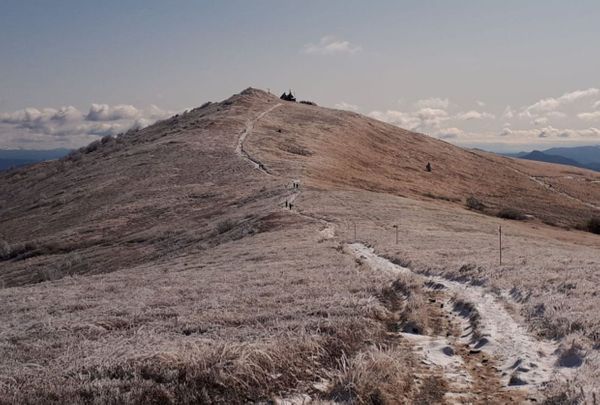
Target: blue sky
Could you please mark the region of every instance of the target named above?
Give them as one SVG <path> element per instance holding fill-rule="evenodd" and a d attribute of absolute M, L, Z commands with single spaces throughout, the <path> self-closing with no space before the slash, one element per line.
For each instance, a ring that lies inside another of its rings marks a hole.
<path fill-rule="evenodd" d="M 114 134 L 133 126 L 142 126 L 180 110 L 225 98 L 251 85 L 279 93 L 291 87 L 301 97 L 325 106 L 349 109 L 455 143 L 499 150 L 516 150 L 547 146 L 600 143 L 600 55 L 598 51 L 600 2 L 516 1 L 308 1 L 297 2 L 267 1 L 22 1 L 3 0 L 0 11 L 0 148 L 78 147 L 105 134 Z"/>

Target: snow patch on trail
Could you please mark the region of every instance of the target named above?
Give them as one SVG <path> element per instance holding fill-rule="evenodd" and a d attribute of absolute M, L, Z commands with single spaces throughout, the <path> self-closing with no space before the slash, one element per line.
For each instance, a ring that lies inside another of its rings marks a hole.
<path fill-rule="evenodd" d="M 355 243 L 347 245 L 349 252 L 359 259 L 366 260 L 370 266 L 378 270 L 381 270 L 392 275 L 403 275 L 413 274 L 413 272 L 408 268 L 397 265 L 382 257 L 381 257 L 374 253 L 374 249 L 366 246 L 361 243 Z"/>
<path fill-rule="evenodd" d="M 480 316 L 478 323 L 479 338 L 474 341 L 472 332 L 463 317 L 463 326 L 468 333 L 463 334 L 462 339 L 471 346 L 473 350 L 482 350 L 497 359 L 500 365 L 501 380 L 505 386 L 518 386 L 519 388 L 536 389 L 557 377 L 563 380 L 572 375 L 572 369 L 560 368 L 556 366 L 558 358 L 556 355 L 557 345 L 550 342 L 537 340 L 526 331 L 524 327 L 517 323 L 498 299 L 490 293 L 479 287 L 448 280 L 441 277 L 426 277 L 413 272 L 408 268 L 399 266 L 382 257 L 375 254 L 373 249 L 357 243 L 347 245 L 348 250 L 358 258 L 364 260 L 374 269 L 397 275 L 406 274 L 413 274 L 437 285 L 445 286 L 449 296 L 444 308 L 455 317 L 462 318 L 453 311 L 452 307 L 451 296 L 456 295 L 461 299 L 472 304 Z M 431 351 L 423 351 L 428 356 L 435 353 Z M 441 360 L 439 356 L 434 356 L 437 361 Z"/>
<path fill-rule="evenodd" d="M 335 237 L 335 229 L 332 225 L 328 225 L 328 226 L 321 230 L 320 232 L 321 236 L 325 239 L 331 239 Z"/>
<path fill-rule="evenodd" d="M 446 286 L 450 292 L 456 294 L 462 299 L 473 304 L 480 316 L 478 330 L 481 337 L 473 342 L 471 336 L 464 336 L 465 340 L 472 344 L 474 349 L 486 352 L 500 360 L 502 381 L 507 386 L 528 385 L 539 386 L 553 379 L 560 371 L 554 365 L 558 358 L 553 354 L 558 347 L 550 342 L 537 340 L 526 331 L 524 327 L 517 323 L 497 298 L 487 292 L 483 288 L 446 280 L 440 277 L 432 277 L 435 281 Z M 451 304 L 445 307 L 451 308 Z"/>
<path fill-rule="evenodd" d="M 435 337 L 424 335 L 420 335 L 405 333 L 400 334 L 410 342 L 416 350 L 420 351 L 422 355 L 424 364 L 441 368 L 443 372 L 445 380 L 450 384 L 450 391 L 455 392 L 468 391 L 472 384 L 472 380 L 461 357 L 455 353 L 451 343 L 445 337 Z"/>

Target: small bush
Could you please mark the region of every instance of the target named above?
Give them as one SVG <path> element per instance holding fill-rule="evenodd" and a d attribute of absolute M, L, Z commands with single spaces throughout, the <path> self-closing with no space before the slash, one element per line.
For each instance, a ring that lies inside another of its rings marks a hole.
<path fill-rule="evenodd" d="M 222 234 L 227 232 L 235 227 L 235 222 L 229 219 L 228 219 L 218 222 L 216 228 L 216 229 L 219 234 Z"/>
<path fill-rule="evenodd" d="M 72 150 L 72 151 L 62 158 L 62 160 L 67 161 L 71 161 L 75 162 L 81 160 L 82 156 L 82 154 L 80 150 Z"/>
<path fill-rule="evenodd" d="M 0 260 L 10 260 L 12 259 L 21 260 L 35 255 L 36 251 L 39 247 L 36 241 L 29 241 L 31 242 L 19 243 L 11 245 L 5 242 L 0 244 Z"/>
<path fill-rule="evenodd" d="M 103 145 L 111 143 L 116 139 L 113 136 L 109 135 L 105 136 L 100 139 L 101 144 Z"/>
<path fill-rule="evenodd" d="M 505 219 L 514 220 L 525 220 L 526 216 L 521 212 L 515 209 L 509 208 L 504 208 L 497 213 L 497 217 Z"/>
<path fill-rule="evenodd" d="M 589 232 L 597 234 L 600 234 L 600 217 L 593 217 L 587 222 L 586 227 Z"/>
<path fill-rule="evenodd" d="M 469 196 L 466 200 L 466 204 L 468 208 L 474 210 L 481 211 L 486 207 L 483 203 L 473 196 Z"/>
<path fill-rule="evenodd" d="M 0 260 L 3 260 L 10 257 L 12 252 L 11 246 L 5 241 L 4 240 L 0 240 Z"/>
<path fill-rule="evenodd" d="M 300 101 L 301 104 L 312 105 L 312 106 L 316 106 L 318 105 L 314 102 L 305 100 Z"/>
<path fill-rule="evenodd" d="M 309 150 L 307 149 L 297 145 L 287 145 L 285 148 L 286 151 L 292 154 L 303 156 L 311 156 L 314 154 Z"/>

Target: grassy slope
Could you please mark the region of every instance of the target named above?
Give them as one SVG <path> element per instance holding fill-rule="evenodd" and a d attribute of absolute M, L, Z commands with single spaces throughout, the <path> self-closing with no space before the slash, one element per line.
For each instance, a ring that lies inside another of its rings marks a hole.
<path fill-rule="evenodd" d="M 353 223 L 358 223 L 358 238 L 385 252 L 412 261 L 417 269 L 452 274 L 466 262 L 482 266 L 483 272 L 474 276 L 490 279 L 490 286 L 532 294 L 523 311 L 545 301 L 566 300 L 562 312 L 547 312 L 542 320 L 550 325 L 562 316 L 576 316 L 586 337 L 593 337 L 597 320 L 576 307 L 582 303 L 593 307 L 597 302 L 590 285 L 596 285 L 598 237 L 577 232 L 566 232 L 534 223 L 516 224 L 465 211 L 462 202 L 425 202 L 427 193 L 459 199 L 472 192 L 490 205 L 523 208 L 541 218 L 567 223 L 591 213 L 590 207 L 540 186 L 528 176 L 548 175 L 569 193 L 584 201 L 598 201 L 597 192 L 587 184 L 594 175 L 584 171 L 569 172 L 577 181 L 567 182 L 565 168 L 524 163 L 460 149 L 348 113 L 288 103 L 265 116 L 248 139 L 246 149 L 276 175 L 267 177 L 234 155 L 235 143 L 246 121 L 278 101 L 262 93 L 251 92 L 125 136 L 121 143 L 105 146 L 74 162 L 46 163 L 1 176 L 3 236 L 13 245 L 34 240 L 36 257 L 0 261 L 0 277 L 7 286 L 27 284 L 48 277 L 60 280 L 0 290 L 0 301 L 8 310 L 0 313 L 0 403 L 35 401 L 84 402 L 92 396 L 99 401 L 146 402 L 150 396 L 176 402 L 241 402 L 299 391 L 318 394 L 313 384 L 323 378 L 344 383 L 338 395 L 380 395 L 384 398 L 422 399 L 427 394 L 413 382 L 414 358 L 391 341 L 387 331 L 397 321 L 387 287 L 390 277 L 369 270 L 341 252 L 340 243 L 352 239 Z M 290 179 L 301 179 L 302 193 L 294 204 L 304 214 L 330 219 L 335 225 L 337 237 L 324 237 L 322 223 L 281 209 Z M 506 266 L 495 268 L 495 230 L 499 223 L 507 228 Z M 358 375 L 361 381 L 375 380 L 353 393 L 346 384 Z M 401 224 L 401 248 L 392 245 L 392 223 Z M 575 289 L 564 287 L 570 277 L 580 279 Z M 434 173 L 422 171 L 425 161 L 432 161 Z M 231 219 L 233 226 L 217 230 L 224 219 Z M 110 274 L 83 277 L 78 275 L 119 270 Z"/>

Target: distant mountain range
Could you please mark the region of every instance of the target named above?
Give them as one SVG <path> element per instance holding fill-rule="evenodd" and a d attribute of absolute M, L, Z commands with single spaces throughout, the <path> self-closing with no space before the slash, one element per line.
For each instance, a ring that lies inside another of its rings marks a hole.
<path fill-rule="evenodd" d="M 62 149 L 42 150 L 0 150 L 0 171 L 10 169 L 10 168 L 23 166 L 43 161 L 61 158 L 70 152 L 70 150 L 61 148 Z"/>
<path fill-rule="evenodd" d="M 600 172 L 600 145 L 592 146 L 565 147 L 557 148 L 553 148 L 541 151 L 535 150 L 531 152 L 521 152 L 513 154 L 505 154 L 508 156 L 529 160 L 568 165 L 592 170 Z"/>

